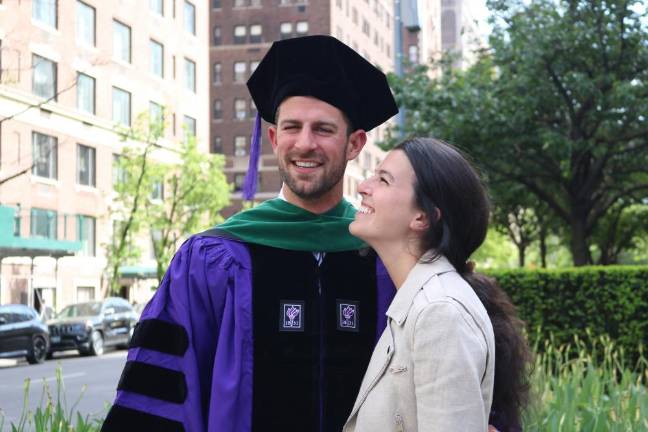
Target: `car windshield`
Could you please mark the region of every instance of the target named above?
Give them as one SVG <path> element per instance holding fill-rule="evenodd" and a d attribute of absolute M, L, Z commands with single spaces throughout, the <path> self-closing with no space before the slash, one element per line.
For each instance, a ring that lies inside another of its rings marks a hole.
<path fill-rule="evenodd" d="M 76 317 L 80 316 L 99 315 L 101 308 L 101 302 L 90 302 L 88 303 L 83 303 L 70 305 L 61 310 L 61 311 L 57 316 L 60 318 Z"/>

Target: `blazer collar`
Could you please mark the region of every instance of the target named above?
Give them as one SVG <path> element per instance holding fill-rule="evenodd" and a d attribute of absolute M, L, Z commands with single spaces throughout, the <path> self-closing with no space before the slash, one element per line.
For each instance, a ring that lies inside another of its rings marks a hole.
<path fill-rule="evenodd" d="M 433 277 L 439 274 L 451 271 L 456 271 L 450 262 L 444 256 L 440 256 L 430 263 L 425 263 L 420 261 L 411 270 L 402 286 L 398 289 L 392 302 L 386 313 L 386 315 L 396 322 L 399 326 L 404 323 L 410 310 L 412 304 L 416 295 L 429 280 Z M 422 260 L 429 258 L 430 253 L 423 255 Z"/>

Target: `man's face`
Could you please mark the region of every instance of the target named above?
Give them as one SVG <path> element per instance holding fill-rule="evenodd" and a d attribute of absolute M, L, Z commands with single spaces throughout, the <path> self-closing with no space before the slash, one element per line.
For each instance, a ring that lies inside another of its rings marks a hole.
<path fill-rule="evenodd" d="M 280 174 L 285 185 L 300 199 L 310 201 L 321 199 L 332 194 L 342 195 L 342 181 L 347 161 L 356 157 L 366 140 L 366 135 L 362 129 L 347 135 L 347 123 L 341 111 L 333 106 L 320 100 L 309 97 L 296 96 L 286 99 L 281 103 L 277 120 L 277 125 L 270 128 L 269 133 L 274 152 L 277 157 Z"/>

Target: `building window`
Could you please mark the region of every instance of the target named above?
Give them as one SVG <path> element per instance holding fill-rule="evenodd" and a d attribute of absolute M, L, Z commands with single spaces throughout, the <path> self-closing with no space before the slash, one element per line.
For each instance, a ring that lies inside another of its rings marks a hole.
<path fill-rule="evenodd" d="M 285 22 L 280 24 L 280 38 L 281 40 L 290 38 L 292 35 L 292 23 L 288 22 Z"/>
<path fill-rule="evenodd" d="M 55 211 L 35 208 L 31 208 L 30 233 L 31 237 L 37 237 L 51 239 L 57 239 L 57 215 Z"/>
<path fill-rule="evenodd" d="M 117 154 L 113 154 L 112 163 L 112 179 L 113 189 L 119 184 L 124 184 L 127 179 L 126 171 L 121 163 L 121 156 Z"/>
<path fill-rule="evenodd" d="M 250 25 L 250 43 L 261 43 L 262 41 L 262 27 L 260 24 Z"/>
<path fill-rule="evenodd" d="M 454 45 L 456 42 L 456 23 L 455 12 L 451 10 L 447 10 L 442 13 L 441 28 L 441 37 L 443 46 L 450 45 Z"/>
<path fill-rule="evenodd" d="M 212 0 L 212 8 L 215 9 L 221 9 L 222 5 L 222 1 L 220 0 Z"/>
<path fill-rule="evenodd" d="M 222 101 L 219 99 L 215 99 L 213 102 L 213 119 L 216 120 L 221 120 L 223 117 L 222 105 Z"/>
<path fill-rule="evenodd" d="M 162 180 L 154 180 L 152 184 L 152 187 L 150 197 L 151 200 L 163 200 L 164 198 L 164 184 Z"/>
<path fill-rule="evenodd" d="M 247 154 L 247 137 L 245 136 L 235 136 L 234 139 L 234 155 L 237 156 L 246 156 Z"/>
<path fill-rule="evenodd" d="M 196 34 L 196 26 L 195 7 L 193 4 L 185 0 L 184 5 L 184 16 L 185 30 L 190 33 L 194 35 Z"/>
<path fill-rule="evenodd" d="M 358 24 L 358 12 L 356 8 L 354 6 L 352 9 L 352 20 L 353 24 Z"/>
<path fill-rule="evenodd" d="M 124 90 L 114 87 L 112 89 L 112 119 L 117 123 L 126 126 L 130 126 L 131 122 L 131 94 Z"/>
<path fill-rule="evenodd" d="M 235 114 L 234 118 L 237 120 L 245 120 L 247 115 L 247 101 L 244 99 L 235 98 L 234 103 L 234 110 Z"/>
<path fill-rule="evenodd" d="M 221 84 L 222 82 L 222 67 L 221 63 L 214 63 L 213 65 L 212 76 L 212 80 L 213 84 Z"/>
<path fill-rule="evenodd" d="M 47 25 L 54 28 L 57 28 L 57 12 L 58 0 L 32 0 L 32 18 L 39 22 Z"/>
<path fill-rule="evenodd" d="M 47 135 L 35 132 L 32 132 L 32 153 L 33 161 L 32 174 L 39 177 L 54 179 L 57 179 L 57 138 Z"/>
<path fill-rule="evenodd" d="M 222 43 L 222 39 L 221 30 L 220 26 L 214 26 L 213 29 L 213 45 L 221 45 Z"/>
<path fill-rule="evenodd" d="M 150 40 L 150 72 L 154 75 L 163 78 L 164 62 L 164 50 L 163 45 L 153 40 Z"/>
<path fill-rule="evenodd" d="M 185 142 L 188 142 L 189 139 L 196 136 L 196 129 L 197 131 L 196 123 L 196 119 L 185 115 L 184 118 L 183 126 L 185 135 Z"/>
<path fill-rule="evenodd" d="M 246 26 L 242 25 L 236 25 L 238 26 L 234 26 L 233 32 L 234 36 L 234 44 L 245 44 L 247 40 L 247 30 Z"/>
<path fill-rule="evenodd" d="M 92 286 L 78 286 L 77 289 L 77 296 L 76 300 L 78 303 L 91 301 L 95 299 L 95 288 Z"/>
<path fill-rule="evenodd" d="M 162 126 L 164 119 L 163 109 L 161 105 L 155 102 L 151 101 L 149 103 L 149 123 L 158 126 Z"/>
<path fill-rule="evenodd" d="M 149 6 L 150 10 L 162 16 L 164 15 L 164 0 L 149 0 Z"/>
<path fill-rule="evenodd" d="M 77 222 L 77 240 L 82 243 L 82 255 L 89 256 L 95 256 L 96 252 L 96 219 L 90 216 L 78 215 Z"/>
<path fill-rule="evenodd" d="M 234 175 L 234 191 L 237 192 L 241 191 L 243 188 L 245 178 L 246 174 L 244 173 L 238 173 Z"/>
<path fill-rule="evenodd" d="M 118 21 L 114 20 L 113 23 L 113 57 L 119 60 L 129 63 L 131 62 L 131 28 L 128 26 Z"/>
<path fill-rule="evenodd" d="M 362 31 L 365 35 L 370 36 L 370 28 L 369 24 L 367 20 L 363 18 L 362 23 Z"/>
<path fill-rule="evenodd" d="M 57 86 L 57 64 L 54 62 L 43 57 L 33 54 L 32 59 L 33 72 L 32 77 L 32 92 L 37 95 L 49 99 L 57 100 L 57 96 L 56 92 Z"/>
<path fill-rule="evenodd" d="M 250 62 L 250 74 L 251 74 L 255 71 L 258 66 L 260 62 L 258 61 L 254 61 Z"/>
<path fill-rule="evenodd" d="M 253 118 L 255 118 L 257 114 L 257 109 L 253 99 L 250 99 L 249 104 L 250 117 Z"/>
<path fill-rule="evenodd" d="M 96 33 L 95 29 L 96 23 L 96 13 L 94 8 L 80 1 L 77 1 L 77 9 L 76 32 L 77 42 L 91 46 L 96 46 Z"/>
<path fill-rule="evenodd" d="M 309 29 L 309 25 L 307 21 L 301 21 L 296 23 L 296 31 L 299 36 L 303 36 L 307 34 Z"/>
<path fill-rule="evenodd" d="M 247 73 L 247 63 L 245 62 L 235 62 L 234 65 L 234 82 L 239 82 L 237 83 L 245 82 Z"/>
<path fill-rule="evenodd" d="M 196 91 L 196 65 L 194 61 L 184 58 L 185 68 L 185 88 L 195 93 Z"/>
<path fill-rule="evenodd" d="M 416 45 L 410 45 L 408 48 L 408 58 L 410 63 L 414 64 L 418 64 L 419 60 L 419 55 L 418 46 Z"/>
<path fill-rule="evenodd" d="M 79 144 L 77 146 L 77 183 L 81 185 L 90 186 L 94 187 L 96 184 L 96 152 L 95 148 Z"/>
<path fill-rule="evenodd" d="M 95 114 L 95 79 L 85 74 L 79 72 L 77 75 L 77 108 L 82 111 L 92 114 Z"/>
<path fill-rule="evenodd" d="M 211 153 L 223 153 L 222 142 L 222 138 L 219 136 L 214 136 L 212 142 Z"/>

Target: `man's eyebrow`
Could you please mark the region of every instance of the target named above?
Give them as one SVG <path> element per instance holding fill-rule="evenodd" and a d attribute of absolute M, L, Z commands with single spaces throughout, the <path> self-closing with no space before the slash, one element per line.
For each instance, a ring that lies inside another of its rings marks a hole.
<path fill-rule="evenodd" d="M 336 129 L 338 129 L 338 126 L 336 122 L 331 120 L 322 120 L 314 122 L 315 125 L 320 126 L 327 126 L 332 127 Z"/>
<path fill-rule="evenodd" d="M 301 122 L 299 120 L 287 118 L 288 119 L 284 119 L 280 120 L 279 124 L 281 125 L 286 123 L 293 124 L 301 124 Z"/>

